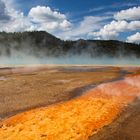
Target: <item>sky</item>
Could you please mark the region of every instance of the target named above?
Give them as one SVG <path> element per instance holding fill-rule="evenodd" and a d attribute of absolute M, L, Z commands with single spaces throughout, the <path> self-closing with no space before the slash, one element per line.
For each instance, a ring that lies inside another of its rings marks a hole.
<path fill-rule="evenodd" d="M 99 39 L 106 40 L 119 40 L 129 42 L 140 43 L 140 0 L 91 0 L 60 0 L 0 0 L 0 31 L 11 32 L 36 31 L 46 31 L 64 40 L 90 39 L 101 40 Z"/>

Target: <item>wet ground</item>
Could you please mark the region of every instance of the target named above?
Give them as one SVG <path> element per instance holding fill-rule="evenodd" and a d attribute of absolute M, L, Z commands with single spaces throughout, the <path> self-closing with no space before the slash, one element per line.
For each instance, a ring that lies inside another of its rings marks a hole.
<path fill-rule="evenodd" d="M 94 135 L 88 139 L 92 140 L 139 140 L 140 138 L 140 106 L 140 100 L 138 99 L 136 99 L 132 104 L 128 105 L 120 115 L 109 125 L 104 127 L 95 135 Z"/>
<path fill-rule="evenodd" d="M 5 68 L 1 68 L 0 71 L 0 118 L 4 118 L 15 114 L 23 111 L 38 107 L 45 106 L 59 102 L 69 100 L 82 94 L 87 90 L 88 90 L 95 87 L 99 84 L 106 82 L 108 82 L 122 78 L 128 73 L 126 70 L 122 70 L 121 68 L 107 67 L 90 67 L 82 66 L 76 67 L 59 66 L 61 67 L 47 66 L 41 66 L 37 67 L 33 66 L 34 67 Z"/>
<path fill-rule="evenodd" d="M 17 113 L 32 109 L 39 107 L 49 106 L 48 105 L 70 100 L 74 98 L 85 96 L 90 89 L 95 89 L 105 84 L 109 84 L 115 81 L 125 80 L 125 77 L 132 77 L 140 74 L 140 67 L 130 67 L 92 66 L 41 66 L 39 67 L 31 67 L 9 68 L 2 68 L 0 71 L 0 118 L 6 118 Z M 107 120 L 106 124 L 109 124 L 110 120 L 116 119 L 111 124 L 104 127 L 89 139 L 102 140 L 109 140 L 113 139 L 120 140 L 118 139 L 125 140 L 140 140 L 138 124 L 140 121 L 140 113 L 138 108 L 140 107 L 139 100 L 133 101 L 133 105 L 128 106 L 123 108 L 123 112 L 120 114 L 118 108 L 122 108 L 122 107 L 119 103 L 122 98 L 118 100 L 115 96 L 116 100 L 115 102 L 116 104 L 114 109 L 116 109 L 116 114 L 120 115 L 117 119 L 114 115 L 111 115 L 109 120 Z M 137 92 L 137 88 L 131 88 L 124 82 L 123 82 L 117 86 L 124 85 L 119 90 L 123 88 L 124 93 L 125 89 L 132 93 L 139 92 L 139 89 Z M 103 99 L 101 102 L 107 106 L 111 106 L 112 102 L 114 104 L 110 99 L 106 102 L 104 99 L 109 98 L 101 94 L 97 95 L 94 93 L 98 98 L 103 96 Z M 93 109 L 95 105 L 93 104 L 88 108 L 86 103 L 87 97 L 80 106 L 88 110 L 91 106 Z M 130 79 L 131 85 L 138 87 L 140 83 L 139 84 L 139 80 L 134 80 L 136 81 Z M 108 89 L 111 90 L 111 86 L 108 86 L 104 89 Z M 137 127 L 137 132 L 130 133 L 131 131 L 135 131 Z M 113 92 L 118 89 L 114 88 L 115 90 L 110 91 L 109 93 Z M 110 115 L 112 111 L 107 110 Z M 92 109 L 93 113 L 96 111 Z M 85 110 L 81 110 L 82 113 Z M 97 90 L 99 94 L 100 91 Z"/>

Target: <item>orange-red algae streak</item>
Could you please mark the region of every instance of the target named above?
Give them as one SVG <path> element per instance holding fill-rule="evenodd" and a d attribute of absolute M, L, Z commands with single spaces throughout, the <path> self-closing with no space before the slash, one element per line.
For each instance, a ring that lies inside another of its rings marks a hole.
<path fill-rule="evenodd" d="M 56 140 L 60 139 L 65 140 L 73 139 L 74 140 L 86 140 L 90 136 L 97 132 L 101 128 L 106 125 L 110 124 L 127 104 L 132 102 L 136 97 L 140 95 L 140 76 L 139 75 L 132 77 L 128 77 L 123 80 L 118 81 L 99 85 L 99 86 L 83 95 L 80 97 L 67 102 L 58 104 L 45 108 L 38 109 L 34 110 L 24 113 L 18 115 L 2 122 L 3 127 L 0 128 L 0 139 L 4 140 L 5 137 L 9 140 L 14 140 L 16 137 L 16 140 L 21 140 L 27 139 L 25 140 L 33 139 L 44 140 L 42 139 L 49 140 Z"/>

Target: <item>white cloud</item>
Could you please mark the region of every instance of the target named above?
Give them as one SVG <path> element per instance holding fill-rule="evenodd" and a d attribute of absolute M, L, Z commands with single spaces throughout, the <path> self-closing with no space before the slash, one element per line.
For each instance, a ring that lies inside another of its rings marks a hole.
<path fill-rule="evenodd" d="M 21 31 L 28 30 L 30 28 L 31 24 L 29 20 L 28 21 L 27 17 L 25 17 L 23 13 L 17 10 L 13 9 L 12 4 L 13 4 L 12 1 L 0 0 L 0 7 L 2 3 L 3 7 L 4 5 L 5 16 L 9 17 L 10 18 L 6 18 L 8 19 L 4 22 L 1 21 L 1 16 L 0 19 L 0 31 L 12 32 Z"/>
<path fill-rule="evenodd" d="M 53 10 L 49 7 L 45 6 L 38 6 L 31 8 L 27 16 L 24 15 L 24 13 L 18 10 L 13 8 L 14 4 L 13 0 L 0 0 L 0 31 L 13 32 L 22 31 L 43 30 L 44 30 L 57 36 L 63 39 L 76 39 L 83 38 L 94 37 L 94 39 L 117 39 L 117 38 L 121 32 L 134 31 L 136 31 L 140 29 L 140 17 L 139 15 L 140 11 L 140 6 L 127 9 L 128 10 L 123 10 L 119 12 L 114 15 L 114 20 L 107 24 L 105 23 L 112 18 L 113 13 L 108 12 L 108 13 L 104 14 L 104 18 L 103 16 L 88 16 L 84 17 L 81 21 L 75 23 L 71 23 L 68 19 L 66 15 L 62 13 L 57 10 Z M 97 10 L 97 11 L 102 9 L 105 7 L 100 7 L 99 9 L 98 7 L 92 11 Z"/>
<path fill-rule="evenodd" d="M 10 15 L 9 17 L 7 10 L 6 9 L 5 3 L 2 1 L 0 1 L 0 21 L 4 21 L 2 22 L 9 20 L 10 19 Z"/>
<path fill-rule="evenodd" d="M 140 6 L 136 7 L 130 8 L 126 10 L 122 10 L 114 15 L 114 18 L 117 20 L 139 20 L 140 18 Z"/>
<path fill-rule="evenodd" d="M 32 21 L 39 22 L 47 22 L 45 21 L 50 22 L 52 22 L 56 20 L 56 21 L 60 21 L 60 22 L 66 19 L 66 16 L 65 15 L 60 13 L 56 11 L 52 11 L 50 7 L 41 6 L 37 6 L 37 7 L 32 8 L 29 13 L 29 16 L 34 20 Z"/>
<path fill-rule="evenodd" d="M 122 2 L 124 3 L 120 2 L 122 3 L 115 3 L 107 6 L 106 4 L 106 6 L 102 6 L 96 7 L 89 9 L 88 13 L 89 12 L 99 12 L 106 9 L 109 10 L 107 9 L 111 9 L 114 8 L 112 9 L 116 8 L 114 9 L 119 8 L 121 7 L 121 8 L 125 7 L 129 7 L 132 6 L 130 7 L 138 5 L 135 3 L 132 3 L 128 2 L 130 3 Z"/>
<path fill-rule="evenodd" d="M 84 19 L 75 25 L 74 25 L 68 30 L 64 32 L 58 33 L 57 36 L 65 39 L 73 39 L 86 38 L 90 32 L 94 31 L 101 28 L 102 25 L 104 21 L 108 19 L 110 17 L 104 17 L 90 16 L 86 16 L 88 17 L 84 17 Z"/>
<path fill-rule="evenodd" d="M 126 10 L 123 10 L 115 14 L 114 15 L 114 20 L 109 23 L 105 25 L 98 31 L 89 33 L 89 35 L 95 37 L 93 38 L 107 39 L 105 40 L 112 39 L 117 39 L 120 33 L 124 33 L 130 31 L 136 31 L 140 29 L 140 13 L 139 15 L 140 11 L 140 7 L 132 7 L 134 8 L 130 8 Z"/>
<path fill-rule="evenodd" d="M 97 32 L 94 32 L 89 35 L 92 35 L 96 37 L 99 37 L 103 39 L 114 39 L 118 36 L 120 32 L 133 31 L 138 30 L 136 29 L 140 29 L 140 21 L 134 21 L 128 22 L 124 20 L 120 21 L 115 21 L 115 20 L 110 23 L 106 25 L 101 29 Z"/>
<path fill-rule="evenodd" d="M 71 25 L 71 24 L 67 19 L 65 15 L 60 13 L 61 12 L 54 11 L 49 7 L 42 6 L 38 6 L 33 8 L 32 8 L 29 13 L 29 17 L 31 20 L 32 21 L 39 25 L 40 27 L 41 28 L 47 30 L 63 29 L 62 30 L 69 28 Z"/>
<path fill-rule="evenodd" d="M 13 3 L 5 0 L 0 1 L 0 7 L 2 7 L 0 11 L 0 31 L 12 32 L 23 31 L 40 30 L 44 30 L 52 33 L 58 30 L 67 30 L 71 25 L 71 24 L 67 19 L 65 15 L 60 13 L 56 11 L 51 10 L 51 8 L 49 7 L 41 6 L 33 7 L 29 12 L 28 16 L 24 16 L 24 13 L 13 8 Z M 2 22 L 5 21 L 5 23 Z"/>
<path fill-rule="evenodd" d="M 130 42 L 135 43 L 133 42 L 137 43 L 140 43 L 140 33 L 138 32 L 135 34 L 127 37 L 127 41 Z"/>
<path fill-rule="evenodd" d="M 53 34 L 63 39 L 74 39 L 83 38 L 88 36 L 88 33 L 95 31 L 100 28 L 103 24 L 104 21 L 110 17 L 102 17 L 90 16 L 84 17 L 81 21 L 74 24 L 73 24 L 69 21 L 68 20 L 66 15 L 59 12 L 55 10 L 53 10 L 49 7 L 43 6 L 38 6 L 31 8 L 28 15 L 26 17 L 23 12 L 16 10 L 12 7 L 14 7 L 14 3 L 10 0 L 10 1 L 3 0 L 7 12 L 10 18 L 4 25 L 1 21 L 0 24 L 0 31 L 12 32 L 23 31 L 42 30 L 44 30 Z"/>

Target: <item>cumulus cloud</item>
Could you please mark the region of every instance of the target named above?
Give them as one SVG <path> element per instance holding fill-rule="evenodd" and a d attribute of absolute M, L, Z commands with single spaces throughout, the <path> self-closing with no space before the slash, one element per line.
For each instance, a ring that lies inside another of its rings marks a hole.
<path fill-rule="evenodd" d="M 132 7 L 134 8 L 130 8 L 126 10 L 121 10 L 121 11 L 116 13 L 115 15 L 114 13 L 114 20 L 109 23 L 105 25 L 98 31 L 89 33 L 89 35 L 95 37 L 93 38 L 106 39 L 104 40 L 113 39 L 117 39 L 120 34 L 120 33 L 124 32 L 123 33 L 131 31 L 136 31 L 140 29 L 140 13 L 139 15 L 140 11 L 140 7 Z"/>
<path fill-rule="evenodd" d="M 140 43 L 140 33 L 138 32 L 135 34 L 127 37 L 127 41 L 130 42 L 135 43 L 133 42 L 137 43 Z"/>
<path fill-rule="evenodd" d="M 101 29 L 97 32 L 94 32 L 89 35 L 92 35 L 96 37 L 99 37 L 103 39 L 114 39 L 118 36 L 120 32 L 133 31 L 138 30 L 136 29 L 140 29 L 140 21 L 134 21 L 128 22 L 124 20 L 120 21 L 115 21 L 115 20 L 110 23 L 106 25 Z"/>
<path fill-rule="evenodd" d="M 60 13 L 61 12 L 53 11 L 50 7 L 40 6 L 34 7 L 30 10 L 28 15 L 26 17 L 23 12 L 16 10 L 13 8 L 11 3 L 5 0 L 0 0 L 0 31 L 13 32 L 23 31 L 42 30 L 48 31 L 53 33 L 54 32 L 58 30 L 67 30 L 71 25 L 71 24 L 67 19 L 65 15 Z M 1 22 L 4 21 L 5 21 L 5 23 Z"/>
<path fill-rule="evenodd" d="M 47 6 L 40 6 L 32 7 L 27 15 L 25 17 L 24 13 L 18 10 L 13 8 L 14 7 L 14 3 L 12 3 L 12 0 L 6 1 L 8 0 L 0 0 L 0 31 L 13 32 L 23 31 L 44 30 L 57 36 L 63 39 L 72 39 L 87 38 L 92 37 L 95 39 L 117 39 L 117 38 L 121 32 L 134 31 L 136 31 L 140 29 L 140 6 L 131 8 L 125 10 L 121 10 L 121 11 L 114 14 L 114 19 L 112 20 L 112 16 L 113 13 L 111 11 L 111 16 L 108 14 L 104 14 L 104 16 L 85 16 L 81 21 L 73 23 L 69 21 L 66 15 L 66 14 L 59 12 L 56 10 L 54 10 Z M 103 7 L 98 8 L 93 10 L 101 10 Z M 112 21 L 109 24 L 110 18 Z"/>
<path fill-rule="evenodd" d="M 41 6 L 37 6 L 37 7 L 32 8 L 29 13 L 29 16 L 33 18 L 34 21 L 41 22 L 46 22 L 46 20 L 49 22 L 58 21 L 62 21 L 66 19 L 66 16 L 65 15 L 60 13 L 56 11 L 52 11 L 50 7 Z"/>
<path fill-rule="evenodd" d="M 130 8 L 126 10 L 122 10 L 114 15 L 114 18 L 117 20 L 139 20 L 140 18 L 140 6 L 136 7 Z"/>
<path fill-rule="evenodd" d="M 86 38 L 90 32 L 94 31 L 98 29 L 100 29 L 104 22 L 105 21 L 109 18 L 111 17 L 106 17 L 90 16 L 86 16 L 85 18 L 78 23 L 75 25 L 74 25 L 68 30 L 64 32 L 58 33 L 57 36 L 65 39 L 73 39 L 75 40 L 81 38 Z"/>
<path fill-rule="evenodd" d="M 110 17 L 106 17 L 88 16 L 84 17 L 82 21 L 73 24 L 68 20 L 66 15 L 55 10 L 52 10 L 50 7 L 46 6 L 37 6 L 30 9 L 29 13 L 25 17 L 24 13 L 16 9 L 16 11 L 13 7 L 14 4 L 13 4 L 11 0 L 10 1 L 4 0 L 0 0 L 3 3 L 0 3 L 0 7 L 5 7 L 1 10 L 5 13 L 5 17 L 7 16 L 8 18 L 4 25 L 0 20 L 0 31 L 12 32 L 25 31 L 40 30 L 44 30 L 53 34 L 63 39 L 76 39 L 83 38 L 87 37 L 88 33 L 92 32 L 102 27 L 104 21 Z"/>
<path fill-rule="evenodd" d="M 8 12 L 6 9 L 5 3 L 2 1 L 0 1 L 0 21 L 6 21 L 10 19 L 10 15 L 9 17 Z"/>
<path fill-rule="evenodd" d="M 12 8 L 11 2 L 9 1 L 4 0 L 0 0 L 0 7 L 3 7 L 1 8 L 0 21 L 0 31 L 12 32 L 21 31 L 28 30 L 28 27 L 29 29 L 31 25 L 30 21 L 28 21 L 27 17 L 24 16 L 23 12 L 21 12 Z M 1 16 L 2 15 L 4 16 Z"/>
<path fill-rule="evenodd" d="M 47 29 L 50 30 L 57 29 L 59 28 L 63 30 L 64 29 L 66 29 L 70 27 L 71 25 L 71 24 L 67 19 L 65 15 L 60 13 L 61 12 L 53 11 L 50 7 L 40 6 L 36 6 L 38 7 L 34 7 L 30 10 L 29 14 L 29 18 L 31 18 L 31 22 L 32 21 L 39 25 L 40 27 L 41 28 L 47 30 Z"/>

